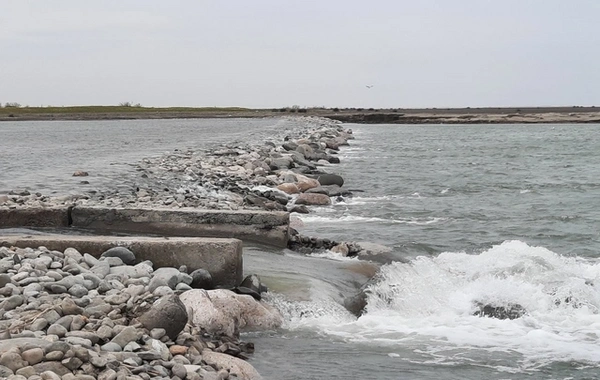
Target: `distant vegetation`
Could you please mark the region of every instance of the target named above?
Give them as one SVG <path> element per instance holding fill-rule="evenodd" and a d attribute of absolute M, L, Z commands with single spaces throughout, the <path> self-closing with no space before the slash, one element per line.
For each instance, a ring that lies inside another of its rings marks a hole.
<path fill-rule="evenodd" d="M 127 102 L 120 103 L 118 106 L 72 106 L 58 107 L 54 106 L 38 107 L 21 106 L 20 103 L 8 102 L 0 106 L 0 115 L 19 114 L 25 115 L 26 114 L 103 114 L 126 113 L 172 113 L 179 112 L 183 113 L 187 112 L 191 113 L 208 112 L 226 112 L 230 113 L 251 111 L 250 109 L 238 107 L 163 107 L 159 108 L 149 107 L 143 107 L 140 103 L 134 104 Z"/>

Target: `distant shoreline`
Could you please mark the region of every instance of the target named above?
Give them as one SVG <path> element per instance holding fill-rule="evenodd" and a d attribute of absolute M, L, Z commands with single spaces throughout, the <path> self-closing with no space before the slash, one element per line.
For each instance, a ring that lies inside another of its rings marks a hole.
<path fill-rule="evenodd" d="M 153 108 L 129 106 L 82 106 L 80 107 L 9 107 L 0 108 L 0 121 L 103 120 L 216 118 L 258 118 L 288 116 L 316 116 L 329 118 L 347 123 L 374 124 L 520 124 L 547 123 L 600 123 L 600 107 L 557 107 L 447 108 L 413 109 L 373 109 L 349 108 L 345 109 L 331 108 L 300 108 L 294 107 L 269 109 L 223 108 L 206 107 L 202 108 L 178 107 L 168 108 Z"/>

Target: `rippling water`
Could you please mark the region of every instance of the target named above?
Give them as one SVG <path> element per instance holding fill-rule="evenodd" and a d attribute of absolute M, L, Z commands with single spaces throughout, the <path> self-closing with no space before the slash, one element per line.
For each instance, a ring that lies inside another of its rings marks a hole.
<path fill-rule="evenodd" d="M 80 193 L 93 188 L 115 188 L 123 184 L 123 176 L 131 173 L 133 164 L 145 157 L 157 156 L 175 149 L 204 149 L 227 143 L 257 143 L 276 138 L 282 132 L 300 124 L 294 119 L 192 119 L 146 120 L 60 121 L 0 122 L 0 194 L 15 189 L 27 189 L 34 192 L 39 191 L 47 195 L 56 194 Z M 80 185 L 81 178 L 71 176 L 77 170 L 88 171 L 91 177 L 84 178 L 91 184 Z"/>
<path fill-rule="evenodd" d="M 452 125 L 404 126 L 382 125 L 350 125 L 356 137 L 341 153 L 342 164 L 334 169 L 346 179 L 345 187 L 356 190 L 354 197 L 337 201 L 310 214 L 298 216 L 305 222 L 301 233 L 344 240 L 377 242 L 394 248 L 369 291 L 367 310 L 358 320 L 320 300 L 290 303 L 286 309 L 288 322 L 282 334 L 273 336 L 256 335 L 257 343 L 270 347 L 265 355 L 254 358 L 256 367 L 274 379 L 395 379 L 399 378 L 422 379 L 547 379 L 596 378 L 600 367 L 600 207 L 600 129 L 598 125 Z M 508 307 L 516 304 L 526 310 L 525 316 L 511 321 L 474 316 L 479 304 Z M 315 283 L 312 292 L 327 293 L 326 285 Z M 285 364 L 273 367 L 267 360 Z M 336 296 L 329 292 L 331 303 Z"/>
<path fill-rule="evenodd" d="M 354 197 L 336 200 L 332 206 L 316 208 L 309 215 L 297 215 L 304 223 L 301 233 L 342 240 L 375 242 L 391 247 L 392 251 L 376 261 L 385 263 L 369 288 L 367 312 L 357 319 L 340 306 L 343 299 L 366 279 L 357 259 L 340 259 L 330 255 L 309 258 L 292 252 L 249 246 L 245 248 L 245 271 L 258 273 L 271 290 L 266 299 L 279 307 L 287 318 L 284 327 L 279 331 L 245 334 L 244 339 L 256 342 L 256 353 L 250 361 L 267 379 L 593 379 L 600 369 L 600 169 L 600 125 L 417 125 L 349 125 L 357 138 L 340 152 L 341 164 L 328 168 L 346 178 L 345 188 L 354 189 Z M 0 192 L 15 188 L 59 193 L 84 191 L 78 179 L 70 176 L 76 170 L 90 171 L 90 186 L 118 186 L 137 160 L 175 149 L 201 148 L 235 140 L 248 142 L 280 139 L 282 130 L 299 126 L 295 121 L 272 119 L 264 120 L 180 120 L 0 123 Z M 503 320 L 473 316 L 478 304 L 501 306 L 519 305 L 526 313 L 519 319 Z"/>

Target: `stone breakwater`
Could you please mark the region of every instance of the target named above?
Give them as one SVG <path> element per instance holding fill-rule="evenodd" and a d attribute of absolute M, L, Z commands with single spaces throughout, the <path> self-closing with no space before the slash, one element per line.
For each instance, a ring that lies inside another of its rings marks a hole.
<path fill-rule="evenodd" d="M 308 213 L 310 206 L 331 204 L 331 198 L 351 196 L 350 192 L 343 188 L 343 178 L 328 171 L 340 161 L 337 155 L 339 149 L 353 139 L 352 131 L 344 129 L 339 122 L 321 118 L 307 117 L 302 119 L 302 126 L 292 130 L 282 131 L 280 145 L 269 141 L 259 144 L 231 144 L 204 151 L 180 150 L 155 158 L 147 158 L 134 165 L 136 174 L 125 179 L 128 185 L 119 189 L 103 190 L 93 190 L 80 194 L 52 197 L 17 189 L 6 195 L 0 195 L 0 208 L 15 208 L 75 206 L 130 208 L 162 208 L 226 210 L 255 209 Z M 350 242 L 338 242 L 316 237 L 301 236 L 292 230 L 288 244 L 289 248 L 302 252 L 330 249 L 344 255 L 356 255 L 361 249 L 358 244 Z M 93 173 L 89 173 L 82 182 L 86 183 L 93 182 Z"/>
<path fill-rule="evenodd" d="M 62 252 L 41 248 L 0 248 L 0 378 L 12 380 L 97 379 L 107 380 L 122 379 L 259 379 L 260 375 L 244 360 L 253 350 L 253 344 L 239 341 L 239 330 L 246 328 L 273 329 L 282 323 L 280 313 L 258 299 L 264 290 L 257 276 L 250 276 L 236 289 L 212 289 L 210 273 L 200 269 L 188 274 L 185 266 L 178 268 L 167 267 L 155 269 L 149 260 L 136 264 L 134 252 L 122 247 L 108 249 L 99 259 L 70 247 Z"/>
<path fill-rule="evenodd" d="M 134 252 L 104 253 L 98 258 L 72 248 L 62 251 L 52 250 L 42 247 L 33 248 L 1 247 L 0 253 L 0 379 L 100 379 L 104 380 L 171 379 L 259 379 L 260 375 L 244 360 L 253 350 L 253 344 L 239 341 L 239 332 L 244 329 L 274 329 L 283 322 L 279 312 L 261 300 L 261 293 L 266 290 L 257 276 L 250 276 L 233 289 L 212 289 L 209 272 L 200 270 L 189 273 L 185 266 L 155 268 L 151 261 L 135 262 Z M 336 153 L 353 138 L 351 131 L 330 120 L 317 118 L 304 118 L 305 126 L 281 135 L 281 145 L 268 141 L 262 144 L 231 144 L 206 151 L 178 150 L 158 158 L 148 158 L 135 165 L 135 175 L 127 176 L 119 189 L 89 191 L 84 193 L 52 197 L 17 189 L 0 196 L 0 208 L 15 210 L 32 208 L 87 207 L 154 209 L 160 208 L 226 210 L 257 209 L 307 213 L 311 205 L 328 205 L 333 197 L 352 196 L 343 188 L 344 178 L 327 171 L 340 161 Z M 330 249 L 344 255 L 356 255 L 361 249 L 358 244 L 303 236 L 292 230 L 288 247 L 303 252 Z M 81 184 L 93 184 L 94 173 L 87 173 Z"/>
<path fill-rule="evenodd" d="M 188 273 L 186 266 L 156 268 L 150 260 L 135 264 L 134 254 L 124 249 L 117 255 L 107 251 L 99 259 L 71 247 L 61 252 L 43 247 L 31 248 L 1 247 L 0 253 L 0 377 L 10 379 L 187 379 L 261 378 L 243 358 L 254 350 L 252 344 L 239 341 L 239 333 L 241 329 L 274 328 L 282 323 L 279 312 L 260 300 L 264 287 L 256 276 L 251 276 L 234 289 L 212 289 L 210 272 L 199 270 Z M 331 204 L 331 197 L 347 196 L 341 177 L 327 172 L 327 168 L 338 163 L 337 151 L 353 137 L 337 123 L 324 119 L 306 118 L 305 127 L 286 133 L 280 145 L 269 142 L 259 145 L 232 144 L 201 152 L 186 150 L 144 160 L 135 166 L 137 175 L 128 177 L 129 187 L 56 197 L 51 197 L 16 189 L 9 194 L 0 195 L 0 207 L 7 209 L 49 208 L 67 206 L 233 210 L 260 209 L 307 213 L 311 205 Z M 291 234 L 289 246 L 296 250 L 333 249 L 345 255 L 360 249 L 352 244 Z M 93 182 L 94 173 L 89 173 L 81 183 Z"/>

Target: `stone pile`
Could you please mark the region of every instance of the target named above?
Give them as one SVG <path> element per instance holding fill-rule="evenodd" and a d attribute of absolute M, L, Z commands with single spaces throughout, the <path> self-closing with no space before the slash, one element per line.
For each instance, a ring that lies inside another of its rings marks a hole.
<path fill-rule="evenodd" d="M 253 350 L 253 345 L 239 341 L 239 331 L 244 328 L 275 328 L 281 324 L 281 317 L 277 311 L 259 301 L 261 292 L 265 290 L 256 276 L 250 277 L 234 290 L 212 289 L 210 274 L 201 269 L 188 274 L 186 268 L 154 268 L 151 262 L 137 262 L 134 253 L 123 247 L 109 249 L 99 259 L 70 247 L 63 252 L 49 250 L 43 247 L 27 249 L 0 247 L 0 378 L 12 380 L 99 379 L 103 380 L 166 379 L 260 379 L 253 367 L 244 360 Z"/>

